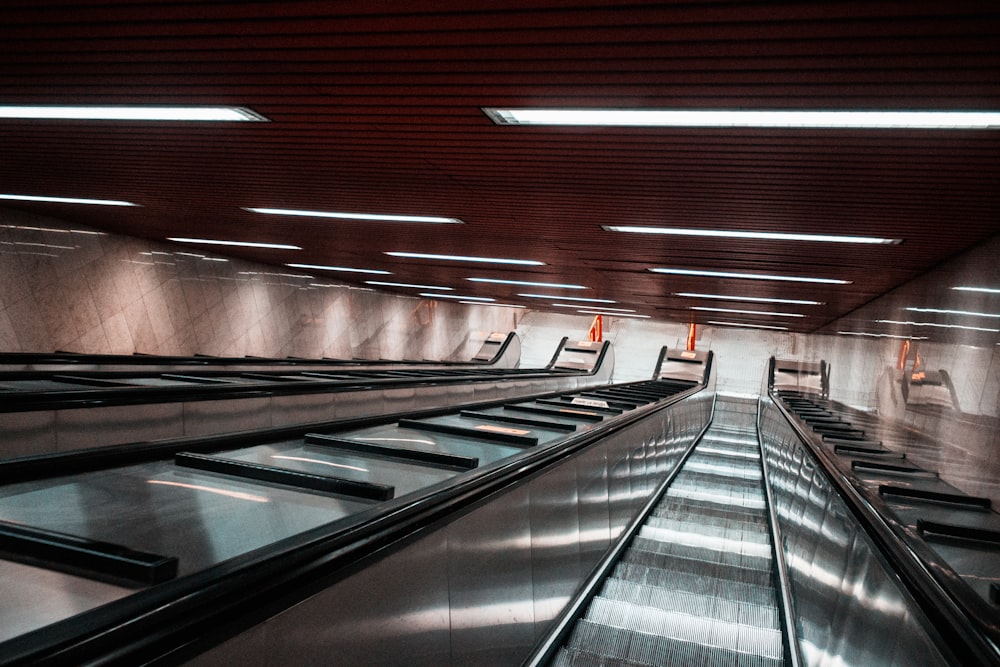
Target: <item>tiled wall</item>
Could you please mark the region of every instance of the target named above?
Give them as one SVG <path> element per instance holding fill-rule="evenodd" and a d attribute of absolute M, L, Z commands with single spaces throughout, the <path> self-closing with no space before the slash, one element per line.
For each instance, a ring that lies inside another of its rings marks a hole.
<path fill-rule="evenodd" d="M 516 309 L 467 306 L 362 290 L 323 278 L 315 281 L 291 270 L 232 260 L 202 250 L 71 227 L 59 221 L 15 210 L 0 209 L 0 352 L 51 352 L 57 350 L 92 353 L 244 356 L 361 358 L 470 359 L 490 331 L 512 331 L 520 314 Z"/>

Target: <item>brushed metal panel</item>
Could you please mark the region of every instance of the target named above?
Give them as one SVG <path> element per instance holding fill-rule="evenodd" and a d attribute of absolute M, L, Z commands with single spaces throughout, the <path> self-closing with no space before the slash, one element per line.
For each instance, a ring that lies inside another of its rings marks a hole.
<path fill-rule="evenodd" d="M 336 417 L 335 402 L 335 394 L 324 393 L 316 394 L 288 395 L 275 395 L 271 397 L 270 407 L 271 411 L 271 425 L 280 426 L 332 420 Z"/>
<path fill-rule="evenodd" d="M 251 638 L 267 658 L 265 662 L 254 661 L 250 664 L 283 665 L 322 665 L 326 664 L 388 666 L 426 665 L 432 667 L 448 664 L 450 660 L 448 573 L 445 564 L 448 556 L 446 532 L 438 531 L 413 542 L 407 548 L 370 563 L 360 572 L 339 582 L 255 628 Z M 241 664 L 246 655 L 239 636 L 205 653 L 192 663 L 199 665 Z"/>
<path fill-rule="evenodd" d="M 34 411 L 28 412 L 0 413 L 0 431 L 3 435 L 3 439 L 0 443 L 0 458 L 9 458 L 55 452 L 57 448 L 56 427 L 56 411 Z"/>
<path fill-rule="evenodd" d="M 457 665 L 496 665 L 505 667 L 521 662 L 533 644 L 535 635 L 528 488 L 519 487 L 504 494 L 503 501 L 484 504 L 450 524 L 445 530 L 448 542 L 447 564 L 452 648 L 451 663 Z"/>
<path fill-rule="evenodd" d="M 549 471 L 532 481 L 529 486 L 529 506 L 535 627 L 535 638 L 541 637 L 549 623 L 563 608 L 579 584 L 580 560 L 580 523 L 578 509 L 578 483 L 576 466 L 568 463 Z"/>
<path fill-rule="evenodd" d="M 607 464 L 605 452 L 600 448 L 591 448 L 576 459 L 579 504 L 578 509 L 580 525 L 580 576 L 585 576 L 592 570 L 608 547 L 610 542 L 609 496 Z"/>
<path fill-rule="evenodd" d="M 58 451 L 64 451 L 166 438 L 179 437 L 185 434 L 184 421 L 185 403 L 159 403 L 157 404 L 110 406 L 56 410 L 56 445 Z"/>
<path fill-rule="evenodd" d="M 184 435 L 206 435 L 226 432 L 268 428 L 271 424 L 271 399 L 267 397 L 253 398 L 196 401 L 183 403 L 183 415 Z"/>

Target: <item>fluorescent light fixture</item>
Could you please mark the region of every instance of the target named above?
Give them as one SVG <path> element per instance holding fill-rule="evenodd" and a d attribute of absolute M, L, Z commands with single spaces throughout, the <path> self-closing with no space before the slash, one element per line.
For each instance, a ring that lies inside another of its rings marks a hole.
<path fill-rule="evenodd" d="M 265 243 L 204 239 L 179 237 L 167 237 L 168 241 L 183 243 L 212 245 L 231 246 L 273 249 L 296 250 L 301 250 L 301 247 L 293 245 Z"/>
<path fill-rule="evenodd" d="M 617 302 L 613 300 L 593 298 L 573 297 L 569 297 L 558 295 L 527 293 L 521 293 L 517 296 L 528 298 L 548 299 L 552 300 L 561 301 L 583 302 L 612 304 Z"/>
<path fill-rule="evenodd" d="M 1000 294 L 1000 288 L 975 287 L 973 286 L 957 286 L 950 288 L 954 290 L 967 291 L 994 294 Z"/>
<path fill-rule="evenodd" d="M 881 333 L 862 332 L 842 331 L 838 331 L 837 334 L 842 335 L 847 335 L 869 337 L 914 340 L 927 340 L 927 337 L 919 337 L 896 335 Z"/>
<path fill-rule="evenodd" d="M 725 278 L 780 281 L 828 284 L 851 284 L 852 281 L 834 279 L 790 276 L 766 274 L 758 274 L 734 272 L 664 268 L 649 268 L 650 272 L 663 274 L 693 276 Z"/>
<path fill-rule="evenodd" d="M 350 220 L 442 224 L 464 224 L 461 219 L 448 217 L 378 214 L 316 211 L 292 209 L 268 208 L 255 208 L 245 207 L 244 210 L 264 214 L 326 218 Z"/>
<path fill-rule="evenodd" d="M 393 251 L 394 252 L 385 252 L 384 254 L 395 257 L 421 259 L 427 259 L 449 261 L 459 261 L 483 263 L 510 264 L 517 265 L 542 266 L 546 264 L 540 261 L 502 258 L 434 254 Z"/>
<path fill-rule="evenodd" d="M 582 309 L 577 311 L 582 314 L 602 315 L 606 315 L 614 317 L 635 318 L 648 319 L 651 317 L 647 315 L 612 312 L 608 312 L 604 310 L 586 310 Z"/>
<path fill-rule="evenodd" d="M 431 298 L 443 298 L 454 299 L 478 302 L 492 302 L 496 300 L 494 298 L 473 296 L 467 296 L 436 293 L 425 293 L 423 292 L 418 295 Z"/>
<path fill-rule="evenodd" d="M 114 200 L 57 197 L 8 194 L 0 194 L 0 200 L 10 200 L 36 202 L 78 204 L 133 207 L 140 205 L 131 202 Z"/>
<path fill-rule="evenodd" d="M 784 128 L 883 129 L 1000 129 L 1000 112 L 992 111 L 869 111 L 847 110 L 761 110 L 739 109 L 584 109 L 562 108 L 490 108 L 482 109 L 494 123 L 501 125 L 625 126 L 630 127 L 743 127 Z"/>
<path fill-rule="evenodd" d="M 630 226 L 602 225 L 603 229 L 607 231 L 631 233 L 702 237 L 746 239 L 761 240 L 826 242 L 866 244 L 900 244 L 903 239 L 893 239 L 873 237 L 766 232 L 757 232 L 730 230 L 690 229 L 676 228 Z"/>
<path fill-rule="evenodd" d="M 454 291 L 451 287 L 416 284 L 414 284 L 378 281 L 373 281 L 369 280 L 364 282 L 367 284 L 381 286 L 410 288 L 430 290 Z"/>
<path fill-rule="evenodd" d="M 990 313 L 969 311 L 941 309 L 928 308 L 908 307 L 904 310 L 915 312 L 926 313 L 943 314 L 964 316 L 975 317 L 1000 318 L 1000 313 Z"/>
<path fill-rule="evenodd" d="M 742 314 L 746 314 L 783 317 L 790 317 L 801 318 L 806 316 L 802 314 L 777 312 L 771 312 L 751 310 L 732 309 L 707 307 L 690 307 L 691 310 L 711 312 L 720 312 Z"/>
<path fill-rule="evenodd" d="M 224 258 L 208 257 L 206 256 L 201 258 L 202 261 L 221 262 L 228 262 L 229 260 Z"/>
<path fill-rule="evenodd" d="M 627 309 L 604 307 L 603 306 L 599 308 L 603 311 L 607 311 L 623 313 L 634 313 L 637 312 L 633 309 Z M 581 307 L 581 304 L 552 303 L 551 305 L 555 307 L 571 308 L 575 308 L 577 309 Z"/>
<path fill-rule="evenodd" d="M 683 292 L 681 293 L 674 293 L 674 296 L 690 298 L 697 298 L 749 302 L 769 303 L 778 304 L 813 305 L 822 305 L 823 302 L 809 300 L 805 300 L 774 298 L 743 296 L 708 294 Z"/>
<path fill-rule="evenodd" d="M 502 279 L 482 278 L 466 278 L 467 281 L 483 283 L 538 287 L 543 287 L 565 289 L 590 289 L 586 286 L 571 284 L 564 284 L 541 282 L 523 281 Z"/>
<path fill-rule="evenodd" d="M 321 265 L 289 263 L 285 265 L 292 268 L 309 269 L 340 272 L 369 274 L 386 275 L 391 275 L 390 271 L 367 269 L 346 267 Z"/>
<path fill-rule="evenodd" d="M 1000 329 L 992 328 L 975 327 L 958 325 L 925 322 L 886 320 L 880 319 L 875 322 L 880 323 L 915 326 L 941 328 L 959 329 L 985 332 L 1000 333 Z"/>
<path fill-rule="evenodd" d="M 83 120 L 169 121 L 241 121 L 268 122 L 267 118 L 247 108 L 235 106 L 204 107 L 166 106 L 96 106 L 0 105 L 0 119 Z"/>
<path fill-rule="evenodd" d="M 458 303 L 473 305 L 492 306 L 498 307 L 519 308 L 526 308 L 526 306 L 522 305 L 499 303 L 490 303 L 478 301 L 463 300 Z"/>
<path fill-rule="evenodd" d="M 744 328 L 766 329 L 771 330 L 787 331 L 788 327 L 765 325 L 734 322 L 716 321 L 710 320 L 706 324 L 721 326 L 726 326 Z"/>

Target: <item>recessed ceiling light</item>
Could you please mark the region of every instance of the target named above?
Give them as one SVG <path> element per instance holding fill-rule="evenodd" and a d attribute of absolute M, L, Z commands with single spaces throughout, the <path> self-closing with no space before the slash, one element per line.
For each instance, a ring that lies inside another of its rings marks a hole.
<path fill-rule="evenodd" d="M 488 297 L 468 296 L 447 294 L 435 293 L 420 293 L 420 296 L 423 296 L 431 298 L 442 298 L 462 300 L 478 302 L 492 302 L 496 299 Z"/>
<path fill-rule="evenodd" d="M 806 316 L 802 314 L 777 312 L 770 312 L 750 310 L 720 308 L 704 307 L 690 307 L 691 310 L 711 312 L 720 312 L 769 316 L 802 318 Z"/>
<path fill-rule="evenodd" d="M 301 247 L 293 245 L 251 242 L 191 238 L 177 237 L 168 237 L 167 240 L 182 243 L 244 247 L 274 249 L 295 250 L 301 250 Z"/>
<path fill-rule="evenodd" d="M 788 331 L 787 327 L 767 325 L 754 324 L 734 322 L 716 321 L 709 320 L 707 324 L 722 326 L 727 326 L 743 328 L 766 329 L 771 330 Z"/>
<path fill-rule="evenodd" d="M 371 274 L 386 275 L 391 275 L 390 271 L 368 269 L 334 266 L 305 264 L 289 263 L 285 265 L 293 268 L 312 269 L 328 271 Z"/>
<path fill-rule="evenodd" d="M 267 118 L 245 107 L 229 106 L 212 107 L 154 106 L 94 106 L 0 105 L 0 118 L 11 119 L 80 120 L 170 121 L 241 121 L 268 122 Z"/>
<path fill-rule="evenodd" d="M 948 328 L 997 333 L 1000 329 L 965 326 L 959 325 L 924 322 L 888 320 L 878 319 L 876 323 L 882 323 L 913 326 L 941 328 Z"/>
<path fill-rule="evenodd" d="M 602 315 L 606 315 L 614 317 L 635 318 L 648 319 L 651 317 L 647 315 L 613 312 L 609 312 L 606 310 L 580 310 L 576 311 L 583 314 Z"/>
<path fill-rule="evenodd" d="M 521 308 L 526 308 L 526 306 L 522 305 L 499 303 L 490 303 L 478 301 L 463 300 L 458 303 L 473 305 L 478 305 L 496 307 Z"/>
<path fill-rule="evenodd" d="M 483 263 L 510 264 L 518 265 L 541 266 L 546 264 L 540 261 L 515 259 L 483 257 L 434 254 L 393 251 L 383 253 L 390 256 L 404 258 L 427 259 L 449 261 L 459 261 Z"/>
<path fill-rule="evenodd" d="M 371 285 L 395 287 L 410 288 L 432 290 L 453 291 L 451 287 L 427 285 L 402 283 L 393 282 L 373 281 L 369 280 L 364 282 Z"/>
<path fill-rule="evenodd" d="M 837 333 L 841 335 L 847 335 L 869 337 L 914 340 L 927 340 L 927 337 L 919 337 L 896 335 L 881 333 L 860 332 L 844 331 L 838 331 Z"/>
<path fill-rule="evenodd" d="M 486 278 L 466 278 L 467 281 L 485 283 L 512 285 L 523 286 L 531 286 L 566 289 L 590 289 L 586 286 L 571 284 L 564 284 L 541 282 L 524 281 Z"/>
<path fill-rule="evenodd" d="M 986 293 L 993 294 L 1000 294 L 1000 288 L 974 287 L 976 286 L 957 286 L 950 288 L 954 290 L 967 291 Z"/>
<path fill-rule="evenodd" d="M 690 298 L 695 298 L 712 299 L 734 301 L 769 303 L 782 304 L 813 305 L 822 305 L 823 302 L 808 300 L 774 298 L 742 296 L 707 294 L 682 292 L 683 293 L 674 293 L 674 296 Z"/>
<path fill-rule="evenodd" d="M 525 293 L 521 293 L 517 296 L 528 298 L 532 298 L 547 299 L 561 301 L 585 302 L 598 303 L 608 303 L 606 304 L 617 303 L 613 300 L 592 298 L 574 297 L 570 297 L 559 295 Z"/>
<path fill-rule="evenodd" d="M 632 126 L 651 127 L 734 127 L 868 129 L 997 129 L 1000 125 L 1000 112 L 986 111 L 867 111 L 843 110 L 658 109 L 583 109 L 561 108 L 488 108 L 482 109 L 494 123 L 504 125 Z"/>
<path fill-rule="evenodd" d="M 663 274 L 693 276 L 742 279 L 763 280 L 830 284 L 851 284 L 851 281 L 835 279 L 790 276 L 766 274 L 757 274 L 732 272 L 665 268 L 649 268 L 650 272 Z"/>
<path fill-rule="evenodd" d="M 599 308 L 603 311 L 610 311 L 624 313 L 634 313 L 637 312 L 633 309 L 627 309 L 604 307 L 603 306 Z M 556 307 L 571 308 L 579 309 L 581 306 L 581 304 L 553 303 L 549 305 Z"/>
<path fill-rule="evenodd" d="M 1000 313 L 991 313 L 957 310 L 912 307 L 908 307 L 904 310 L 915 312 L 954 315 L 974 317 L 1000 318 Z"/>
<path fill-rule="evenodd" d="M 381 214 L 315 211 L 291 209 L 267 208 L 249 208 L 245 207 L 244 210 L 264 214 L 326 218 L 350 220 L 418 223 L 441 224 L 464 224 L 461 219 L 446 217 Z"/>
<path fill-rule="evenodd" d="M 866 244 L 900 244 L 903 239 L 895 239 L 872 237 L 768 232 L 759 232 L 728 230 L 692 229 L 656 227 L 602 225 L 603 230 L 616 232 L 646 234 L 743 239 L 764 240 L 826 242 Z"/>
<path fill-rule="evenodd" d="M 132 207 L 140 205 L 126 201 L 97 199 L 38 196 L 11 194 L 0 194 L 0 200 L 9 200 L 37 202 L 78 204 Z"/>

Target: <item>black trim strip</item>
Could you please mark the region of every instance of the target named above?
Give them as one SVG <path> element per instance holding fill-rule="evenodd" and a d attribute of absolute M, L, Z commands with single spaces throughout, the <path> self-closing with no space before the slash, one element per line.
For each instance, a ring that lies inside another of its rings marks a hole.
<path fill-rule="evenodd" d="M 873 456 L 877 456 L 887 458 L 895 458 L 904 459 L 906 454 L 899 452 L 895 452 L 887 449 L 877 448 L 871 448 L 859 446 L 843 445 L 835 445 L 834 452 L 841 455 L 852 456 L 858 455 Z"/>
<path fill-rule="evenodd" d="M 956 525 L 918 519 L 916 529 L 927 539 L 934 539 L 935 535 L 964 542 L 989 543 L 1000 547 L 1000 531 Z"/>
<path fill-rule="evenodd" d="M 930 502 L 941 503 L 972 509 L 982 509 L 989 510 L 991 506 L 990 498 L 947 493 L 884 484 L 877 487 L 880 495 L 891 495 Z"/>
<path fill-rule="evenodd" d="M 535 447 L 538 443 L 537 435 L 522 434 L 502 431 L 500 427 L 485 428 L 490 426 L 482 424 L 482 428 L 468 427 L 445 423 L 410 419 L 400 419 L 398 423 L 399 427 L 489 440 L 500 443 L 524 447 Z"/>
<path fill-rule="evenodd" d="M 311 473 L 300 472 L 277 467 L 185 452 L 175 454 L 175 465 L 237 477 L 281 484 L 298 488 L 348 495 L 370 500 L 390 500 L 394 495 L 395 488 L 391 486 Z"/>
<path fill-rule="evenodd" d="M 105 378 L 89 377 L 59 374 L 53 374 L 50 379 L 55 382 L 59 382 L 70 383 L 79 385 L 105 388 L 114 387 L 135 387 L 128 383 Z"/>
<path fill-rule="evenodd" d="M 0 554 L 7 559 L 90 578 L 146 585 L 157 584 L 177 577 L 178 558 L 142 552 L 119 545 L 29 526 L 0 521 Z"/>
<path fill-rule="evenodd" d="M 591 412 L 587 412 L 582 409 L 564 409 L 537 407 L 526 405 L 511 404 L 502 406 L 504 410 L 561 417 L 569 419 L 577 419 L 583 421 L 595 423 L 603 420 L 604 416 Z"/>
<path fill-rule="evenodd" d="M 939 473 L 912 466 L 895 465 L 878 462 L 856 460 L 851 462 L 851 466 L 853 470 L 858 471 L 882 472 L 892 474 L 902 475 L 925 476 L 937 477 Z"/>
<path fill-rule="evenodd" d="M 435 452 L 388 446 L 342 438 L 335 436 L 316 433 L 309 433 L 304 436 L 304 440 L 308 444 L 339 449 L 358 453 L 375 455 L 399 459 L 418 464 L 427 464 L 462 469 L 473 469 L 479 466 L 479 459 L 475 457 L 470 457 L 440 452 Z"/>
<path fill-rule="evenodd" d="M 828 436 L 824 435 L 822 439 L 826 443 L 836 445 L 845 445 L 852 448 L 856 447 L 861 449 L 868 448 L 881 448 L 883 444 L 881 440 L 860 439 L 850 438 L 839 438 L 832 436 Z"/>
<path fill-rule="evenodd" d="M 458 414 L 462 417 L 502 423 L 518 424 L 567 432 L 572 432 L 578 429 L 578 425 L 561 422 L 499 414 L 494 414 L 482 412 L 463 410 Z"/>
<path fill-rule="evenodd" d="M 221 385 L 225 384 L 230 385 L 236 384 L 232 381 L 214 377 L 189 375 L 169 373 L 160 374 L 161 379 L 187 382 L 199 384 L 214 385 Z"/>

